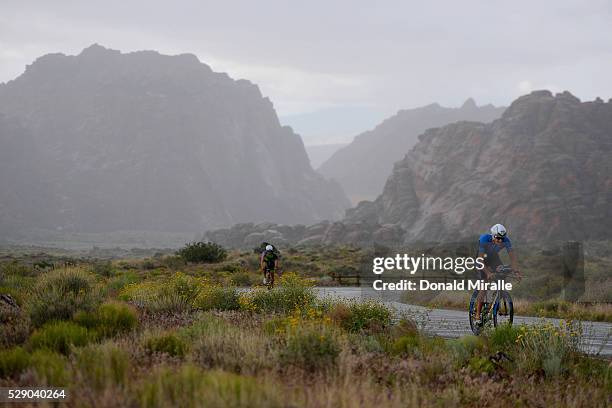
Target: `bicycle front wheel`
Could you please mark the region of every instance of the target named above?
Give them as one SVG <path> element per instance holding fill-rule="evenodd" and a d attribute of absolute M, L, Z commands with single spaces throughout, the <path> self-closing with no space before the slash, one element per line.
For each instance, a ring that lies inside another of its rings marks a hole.
<path fill-rule="evenodd" d="M 502 291 L 496 303 L 493 313 L 494 326 L 496 327 L 500 326 L 504 324 L 512 325 L 513 321 L 513 304 L 511 296 L 508 292 Z"/>
<path fill-rule="evenodd" d="M 472 295 L 469 306 L 469 319 L 470 327 L 472 331 L 475 335 L 479 335 L 482 329 L 482 324 L 480 320 L 478 321 L 475 320 L 476 308 L 477 304 L 478 290 L 475 290 Z"/>

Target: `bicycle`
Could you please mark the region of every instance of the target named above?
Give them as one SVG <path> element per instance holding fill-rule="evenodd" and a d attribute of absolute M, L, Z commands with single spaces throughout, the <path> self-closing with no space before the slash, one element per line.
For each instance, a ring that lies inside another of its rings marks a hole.
<path fill-rule="evenodd" d="M 479 292 L 477 288 L 472 295 L 469 306 L 469 316 L 470 328 L 475 335 L 479 335 L 485 327 L 490 327 L 492 322 L 494 327 L 498 327 L 504 324 L 512 325 L 514 313 L 513 308 L 513 302 L 509 293 L 503 290 L 499 289 L 495 291 L 492 302 L 488 302 L 488 293 L 485 293 L 485 298 L 483 302 L 479 321 L 475 321 L 476 308 L 477 304 L 477 298 Z M 503 266 L 500 270 L 493 275 L 496 281 L 517 275 L 512 275 L 513 271 L 509 266 Z"/>
<path fill-rule="evenodd" d="M 265 281 L 264 285 L 270 290 L 274 287 L 275 277 L 277 271 L 279 277 L 281 277 L 282 273 L 280 269 L 281 268 L 273 269 L 265 268 L 264 274 L 265 280 Z"/>

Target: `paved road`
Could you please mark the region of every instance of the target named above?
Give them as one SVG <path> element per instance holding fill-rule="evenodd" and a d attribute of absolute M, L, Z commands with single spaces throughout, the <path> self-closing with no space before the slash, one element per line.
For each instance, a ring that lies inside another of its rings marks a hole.
<path fill-rule="evenodd" d="M 374 291 L 363 292 L 361 288 L 350 287 L 342 288 L 328 288 L 320 287 L 316 289 L 320 297 L 327 297 L 325 296 L 353 299 L 377 298 L 385 303 L 400 313 L 406 313 L 414 317 L 420 326 L 428 333 L 445 337 L 452 338 L 471 333 L 467 311 L 436 309 L 428 309 L 422 306 L 410 305 L 387 299 L 383 299 Z M 612 358 L 612 324 L 599 322 L 582 321 L 583 333 L 581 348 L 584 352 L 591 354 L 597 354 L 603 357 Z M 557 325 L 560 323 L 560 319 L 529 317 L 523 316 L 514 316 L 514 324 L 535 324 L 543 321 Z"/>

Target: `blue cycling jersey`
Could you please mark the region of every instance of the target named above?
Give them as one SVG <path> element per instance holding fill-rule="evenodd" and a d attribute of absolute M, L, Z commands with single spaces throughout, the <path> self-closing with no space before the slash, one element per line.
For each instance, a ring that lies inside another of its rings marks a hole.
<path fill-rule="evenodd" d="M 509 254 L 512 250 L 512 245 L 510 240 L 506 235 L 502 240 L 502 244 L 497 244 L 493 242 L 493 236 L 490 234 L 481 234 L 479 241 L 479 253 L 485 254 L 490 251 L 494 251 L 498 254 L 501 249 L 505 248 Z"/>

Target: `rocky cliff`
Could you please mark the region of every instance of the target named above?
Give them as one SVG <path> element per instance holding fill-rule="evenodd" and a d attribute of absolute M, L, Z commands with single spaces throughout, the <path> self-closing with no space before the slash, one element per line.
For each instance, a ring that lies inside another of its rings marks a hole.
<path fill-rule="evenodd" d="M 591 102 L 582 102 L 568 92 L 554 95 L 547 91 L 537 91 L 518 99 L 506 110 L 501 118 L 489 124 L 462 122 L 427 131 L 419 137 L 419 141 L 403 160 L 396 163 L 381 195 L 373 202 L 365 202 L 347 212 L 345 223 L 393 224 L 403 228 L 405 241 L 426 240 L 446 240 L 472 236 L 484 232 L 495 222 L 508 226 L 511 236 L 527 241 L 555 239 L 562 240 L 608 239 L 612 228 L 612 101 L 605 103 L 599 99 Z"/>
<path fill-rule="evenodd" d="M 262 96 L 257 86 L 245 80 L 234 80 L 222 73 L 216 73 L 192 55 L 165 56 L 151 50 L 124 54 L 94 44 L 75 56 L 56 54 L 45 55 L 29 65 L 21 76 L 0 86 L 0 167 L 0 229 L 4 232 L 36 227 L 70 231 L 103 232 L 118 230 L 195 231 L 250 221 L 270 221 L 286 223 L 309 223 L 341 217 L 349 203 L 337 184 L 325 180 L 311 168 L 301 138 L 288 127 L 281 126 L 270 101 Z"/>
<path fill-rule="evenodd" d="M 385 182 L 392 170 L 394 163 L 399 160 L 416 144 L 419 135 L 429 128 L 439 127 L 453 122 L 466 120 L 482 122 L 489 122 L 500 117 L 504 109 L 488 105 L 478 107 L 473 99 L 469 99 L 459 108 L 448 108 L 435 104 L 408 110 L 403 110 L 383 122 L 374 129 L 363 133 L 355 137 L 349 145 L 339 150 L 320 166 L 318 170 L 323 175 L 340 183 L 355 205 L 360 200 L 373 200 L 382 192 Z"/>

